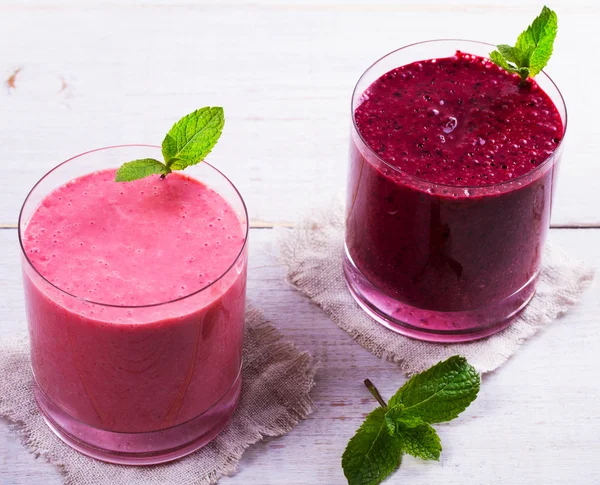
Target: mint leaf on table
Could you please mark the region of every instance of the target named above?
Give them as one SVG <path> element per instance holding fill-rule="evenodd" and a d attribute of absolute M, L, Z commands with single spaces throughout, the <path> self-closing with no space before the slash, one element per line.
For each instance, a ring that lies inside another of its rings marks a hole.
<path fill-rule="evenodd" d="M 554 42 L 557 33 L 558 25 L 557 16 L 555 12 L 544 6 L 540 14 L 526 30 L 520 34 L 514 47 L 503 44 L 496 46 L 497 50 L 493 51 L 490 55 L 491 60 L 506 71 L 519 74 L 523 82 L 539 73 L 546 65 L 552 55 Z"/>
<path fill-rule="evenodd" d="M 395 406 L 386 413 L 385 419 L 390 433 L 400 438 L 402 445 L 402 451 L 415 457 L 427 460 L 438 460 L 442 449 L 441 442 L 434 428 L 420 418 L 413 416 L 404 416 L 402 406 Z"/>
<path fill-rule="evenodd" d="M 386 409 L 379 407 L 369 414 L 354 436 L 349 442 L 342 456 L 342 466 L 349 485 L 376 485 L 382 481 L 400 465 L 402 456 L 402 441 L 398 436 L 390 434 L 385 421 Z"/>
<path fill-rule="evenodd" d="M 430 423 L 448 421 L 458 416 L 477 396 L 480 386 L 480 377 L 476 371 L 463 357 L 454 356 L 409 379 L 386 404 L 379 392 L 369 379 L 365 380 L 365 384 L 381 406 L 371 412 L 348 444 L 342 458 L 342 466 L 349 485 L 377 485 L 396 469 L 400 464 L 403 453 L 427 460 L 439 460 L 442 449 L 439 437 Z"/>
<path fill-rule="evenodd" d="M 388 412 L 386 413 L 385 420 L 388 427 L 388 431 L 393 434 L 397 431 L 398 424 L 401 419 L 403 427 L 408 428 L 415 428 L 419 426 L 425 422 L 422 419 L 418 417 L 406 415 L 407 416 L 403 415 L 403 409 L 404 409 L 402 405 L 397 405 L 391 408 L 388 408 Z"/>
<path fill-rule="evenodd" d="M 438 462 L 442 448 L 440 439 L 433 427 L 427 423 L 423 423 L 415 427 L 410 427 L 404 426 L 401 420 L 397 423 L 396 435 L 400 437 L 403 444 L 402 448 L 404 452 L 417 458 L 421 458 L 425 460 L 437 460 Z"/>
<path fill-rule="evenodd" d="M 437 364 L 426 371 L 416 375 L 406 382 L 389 401 L 389 408 L 399 404 L 404 406 L 403 414 L 419 417 L 428 423 L 438 423 L 455 419 L 476 398 L 480 385 L 480 377 L 474 368 L 470 366 L 464 357 L 455 356 Z"/>
<path fill-rule="evenodd" d="M 224 112 L 222 107 L 204 107 L 187 115 L 174 124 L 163 141 L 162 150 L 164 162 L 151 158 L 136 160 L 125 163 L 117 170 L 115 180 L 119 182 L 127 182 L 142 178 L 159 173 L 162 179 L 174 170 L 182 170 L 189 166 L 201 162 L 209 154 L 216 144 L 222 132 L 224 124 Z"/>

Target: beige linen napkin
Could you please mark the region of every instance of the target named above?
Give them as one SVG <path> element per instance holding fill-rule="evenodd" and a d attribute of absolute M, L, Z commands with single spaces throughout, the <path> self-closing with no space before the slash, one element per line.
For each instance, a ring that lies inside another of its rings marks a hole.
<path fill-rule="evenodd" d="M 314 384 L 315 363 L 309 353 L 300 351 L 282 337 L 273 325 L 265 321 L 258 310 L 248 310 L 246 316 L 242 393 L 238 407 L 228 427 L 212 442 L 200 450 L 177 461 L 156 466 L 132 467 L 108 464 L 87 457 L 73 450 L 59 440 L 45 424 L 36 406 L 32 393 L 32 374 L 29 359 L 29 344 L 26 336 L 0 339 L 0 413 L 20 435 L 23 443 L 30 452 L 42 455 L 47 461 L 55 465 L 63 475 L 65 485 L 128 485 L 142 483 L 146 485 L 183 484 L 205 485 L 216 483 L 220 476 L 233 474 L 244 451 L 251 445 L 266 437 L 274 437 L 286 434 L 300 421 L 306 418 L 315 408 L 308 394 Z"/>
<path fill-rule="evenodd" d="M 344 220 L 342 205 L 338 204 L 331 210 L 325 211 L 304 219 L 291 230 L 279 229 L 281 259 L 288 268 L 288 281 L 295 287 L 324 309 L 334 323 L 347 332 L 363 347 L 377 356 L 398 363 L 403 372 L 410 375 L 423 371 L 438 362 L 456 354 L 462 355 L 481 372 L 488 372 L 497 368 L 507 360 L 527 338 L 531 337 L 542 327 L 558 317 L 575 304 L 584 290 L 592 280 L 594 271 L 553 245 L 547 244 L 543 258 L 543 264 L 535 296 L 525 310 L 518 315 L 511 326 L 493 336 L 475 342 L 444 344 L 423 342 L 396 334 L 371 319 L 356 303 L 346 287 L 342 267 L 344 236 Z"/>

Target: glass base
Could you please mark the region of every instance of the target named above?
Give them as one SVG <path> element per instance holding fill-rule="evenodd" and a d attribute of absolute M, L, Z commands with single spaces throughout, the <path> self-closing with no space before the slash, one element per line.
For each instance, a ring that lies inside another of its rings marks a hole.
<path fill-rule="evenodd" d="M 421 309 L 405 304 L 382 292 L 372 285 L 354 263 L 346 249 L 343 264 L 344 274 L 347 285 L 352 295 L 359 305 L 376 321 L 395 332 L 416 339 L 433 342 L 462 342 L 480 339 L 494 334 L 504 329 L 512 323 L 511 318 L 527 306 L 535 292 L 537 273 L 519 290 L 500 302 L 473 310 L 458 312 L 439 312 Z"/>
<path fill-rule="evenodd" d="M 57 407 L 39 387 L 34 384 L 34 394 L 43 418 L 53 432 L 65 443 L 79 452 L 96 459 L 111 463 L 130 465 L 149 465 L 162 463 L 178 459 L 195 451 L 206 445 L 218 435 L 229 422 L 236 408 L 241 390 L 241 371 L 234 383 L 223 397 L 212 407 L 199 416 L 185 423 L 169 428 L 157 431 L 137 433 L 123 433 L 104 430 L 90 426 L 74 418 Z"/>

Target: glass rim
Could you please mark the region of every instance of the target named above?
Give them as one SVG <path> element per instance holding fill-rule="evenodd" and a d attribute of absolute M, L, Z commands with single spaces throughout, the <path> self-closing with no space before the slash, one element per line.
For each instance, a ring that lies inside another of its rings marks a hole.
<path fill-rule="evenodd" d="M 411 43 L 389 52 L 372 63 L 360 76 L 352 92 L 351 103 L 351 112 L 352 126 L 359 139 L 373 157 L 380 163 L 391 169 L 395 173 L 400 174 L 410 180 L 414 180 L 421 184 L 425 184 L 449 190 L 464 189 L 473 190 L 490 188 L 491 187 L 500 187 L 513 184 L 529 178 L 547 166 L 561 150 L 567 130 L 568 116 L 566 103 L 562 94 L 557 85 L 543 69 L 540 73 L 552 84 L 559 96 L 564 112 L 564 118 L 562 134 L 562 138 L 553 151 L 546 159 L 532 170 L 515 178 L 506 181 L 494 183 L 478 185 L 453 185 L 435 182 L 430 181 L 415 175 L 409 174 L 381 158 L 369 145 L 366 141 L 358 128 L 355 116 L 355 101 L 359 85 L 368 73 L 381 62 L 387 58 L 399 52 L 413 47 L 427 44 L 442 43 L 461 42 L 475 44 L 482 46 L 496 47 L 496 45 L 485 42 L 466 39 L 454 38 L 442 38 L 440 39 L 433 39 Z"/>
<path fill-rule="evenodd" d="M 83 302 L 104 307 L 127 309 L 157 307 L 181 301 L 199 294 L 213 286 L 232 270 L 246 249 L 248 242 L 248 237 L 250 228 L 248 212 L 246 204 L 241 194 L 233 182 L 218 169 L 206 161 L 200 162 L 207 165 L 225 179 L 234 190 L 242 204 L 245 219 L 246 227 L 244 234 L 244 242 L 240 250 L 226 270 L 215 280 L 199 289 L 178 298 L 162 302 L 142 305 L 120 305 L 98 302 L 79 296 L 73 294 L 59 287 L 50 281 L 33 265 L 24 248 L 22 234 L 24 228 L 23 213 L 26 205 L 32 195 L 38 186 L 51 174 L 68 163 L 83 156 L 102 151 L 111 149 L 140 147 L 161 149 L 161 146 L 146 144 L 122 144 L 97 148 L 83 152 L 68 159 L 55 166 L 41 177 L 34 185 L 28 193 L 20 209 L 17 228 L 20 248 L 21 252 L 27 263 L 35 272 L 39 276 L 46 282 L 63 294 Z"/>

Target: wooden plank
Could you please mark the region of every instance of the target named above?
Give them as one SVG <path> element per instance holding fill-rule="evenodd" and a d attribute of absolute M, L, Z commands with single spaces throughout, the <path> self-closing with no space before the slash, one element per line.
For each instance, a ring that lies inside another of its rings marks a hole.
<path fill-rule="evenodd" d="M 460 36 L 494 42 L 510 41 L 540 8 L 538 1 L 483 2 L 405 1 L 351 2 L 255 1 L 203 2 L 181 1 L 171 4 L 137 1 L 133 3 L 54 1 L 3 2 L 0 7 L 0 144 L 5 154 L 0 182 L 0 224 L 15 224 L 20 205 L 30 187 L 51 167 L 75 154 L 97 147 L 123 143 L 159 143 L 172 122 L 195 107 L 207 104 L 225 105 L 228 119 L 224 137 L 209 159 L 231 176 L 247 200 L 252 218 L 268 222 L 287 222 L 344 192 L 348 139 L 350 94 L 358 77 L 371 62 L 392 49 L 418 40 Z M 580 32 L 595 32 L 600 6 L 591 0 L 560 1 L 552 5 L 560 13 L 560 36 L 548 70 L 566 96 L 571 118 L 553 217 L 556 225 L 600 224 L 600 192 L 594 189 L 599 176 L 600 126 L 593 117 L 600 111 L 600 97 L 592 95 L 600 70 L 598 63 L 589 62 L 587 53 L 600 50 L 600 36 L 586 38 L 586 49 L 581 49 Z"/>
<path fill-rule="evenodd" d="M 597 356 L 600 349 L 600 328 L 598 324 L 600 283 L 597 279 L 577 307 L 529 341 L 500 370 L 485 377 L 480 397 L 462 417 L 451 423 L 437 426 L 444 445 L 441 462 L 424 462 L 408 457 L 404 461 L 402 469 L 389 483 L 472 485 L 484 483 L 488 485 L 539 483 L 549 485 L 571 483 L 586 485 L 600 482 L 600 464 L 596 458 L 600 448 L 600 417 L 597 412 L 600 390 L 596 376 Z M 274 485 L 345 484 L 340 465 L 340 458 L 346 444 L 363 417 L 376 406 L 361 381 L 368 376 L 377 384 L 384 396 L 388 396 L 406 380 L 394 365 L 375 358 L 329 321 L 319 309 L 284 282 L 285 269 L 277 262 L 275 232 L 270 230 L 252 230 L 248 297 L 300 348 L 310 350 L 322 363 L 312 396 L 317 406 L 316 412 L 282 439 L 267 440 L 248 450 L 241 461 L 239 472 L 233 477 L 221 480 L 222 484 Z M 2 230 L 0 234 L 0 268 L 0 293 L 4 295 L 4 304 L 0 306 L 0 334 L 5 335 L 26 329 L 20 278 L 19 253 L 15 230 Z M 41 459 L 35 459 L 20 446 L 16 437 L 3 424 L 0 428 L 0 484 L 52 485 L 60 483 L 59 474 Z M 600 268 L 600 230 L 551 230 L 551 238 L 569 252 Z"/>

